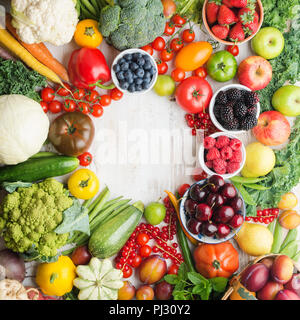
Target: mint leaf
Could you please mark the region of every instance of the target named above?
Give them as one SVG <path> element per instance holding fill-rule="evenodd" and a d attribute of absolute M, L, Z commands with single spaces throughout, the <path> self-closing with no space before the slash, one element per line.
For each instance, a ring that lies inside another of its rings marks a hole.
<path fill-rule="evenodd" d="M 208 284 L 209 282 L 209 280 L 208 280 L 200 274 L 196 272 L 189 272 L 187 275 L 188 279 L 195 285 L 204 284 L 202 283 Z"/>
<path fill-rule="evenodd" d="M 175 285 L 180 281 L 177 275 L 175 275 L 169 274 L 165 276 L 164 279 L 167 283 L 174 285 Z"/>
<path fill-rule="evenodd" d="M 179 278 L 180 279 L 185 280 L 187 279 L 188 269 L 186 264 L 184 263 L 182 263 L 179 268 L 178 270 L 178 274 L 177 274 Z"/>
<path fill-rule="evenodd" d="M 226 288 L 228 283 L 228 279 L 223 277 L 214 277 L 216 278 L 212 278 L 209 280 L 212 286 L 212 289 L 217 292 L 224 292 Z"/>

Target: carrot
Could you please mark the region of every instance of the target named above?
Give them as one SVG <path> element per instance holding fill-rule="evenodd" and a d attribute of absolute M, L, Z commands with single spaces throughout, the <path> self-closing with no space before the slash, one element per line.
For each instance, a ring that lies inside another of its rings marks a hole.
<path fill-rule="evenodd" d="M 41 63 L 26 50 L 10 33 L 0 26 L 0 43 L 1 43 L 9 50 L 22 60 L 28 66 L 42 75 L 46 77 L 50 80 L 61 85 L 62 86 L 64 86 L 62 82 L 56 73 L 55 73 L 50 69 Z"/>
<path fill-rule="evenodd" d="M 6 26 L 9 31 L 19 42 L 22 46 L 26 49 L 38 60 L 53 71 L 54 72 L 63 80 L 68 82 L 69 80 L 68 74 L 66 69 L 65 68 L 59 61 L 54 58 L 48 49 L 43 43 L 35 44 L 27 44 L 21 41 L 19 37 L 16 32 L 16 29 L 12 26 L 11 21 L 11 17 L 8 13 L 6 16 Z"/>

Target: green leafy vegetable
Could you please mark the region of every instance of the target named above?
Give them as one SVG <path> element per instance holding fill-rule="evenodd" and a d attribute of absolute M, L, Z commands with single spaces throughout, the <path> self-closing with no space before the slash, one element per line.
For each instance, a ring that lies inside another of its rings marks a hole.
<path fill-rule="evenodd" d="M 28 97 L 39 102 L 41 99 L 36 89 L 39 88 L 46 87 L 47 85 L 46 78 L 35 71 L 28 69 L 23 63 L 19 61 L 5 60 L 0 57 L 0 95 L 17 94 L 23 95 Z"/>
<path fill-rule="evenodd" d="M 241 194 L 246 204 L 254 206 L 256 206 L 256 202 L 255 201 L 252 197 L 246 190 L 241 183 L 233 182 L 233 183 L 236 188 Z"/>
<path fill-rule="evenodd" d="M 204 2 L 204 0 L 176 0 L 177 9 L 177 13 L 181 15 L 187 16 L 190 19 L 197 23 L 201 23 L 202 21 L 202 9 Z"/>
<path fill-rule="evenodd" d="M 3 189 L 7 191 L 8 193 L 12 193 L 16 191 L 19 187 L 24 188 L 31 187 L 33 183 L 23 182 L 17 181 L 19 182 L 3 182 L 2 185 Z"/>

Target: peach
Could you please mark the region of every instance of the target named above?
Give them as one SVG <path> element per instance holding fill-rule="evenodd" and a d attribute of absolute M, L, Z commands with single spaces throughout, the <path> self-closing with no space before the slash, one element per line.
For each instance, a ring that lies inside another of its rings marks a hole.
<path fill-rule="evenodd" d="M 281 226 L 287 229 L 293 229 L 297 228 L 300 224 L 300 216 L 296 211 L 292 210 L 287 210 L 283 212 L 282 212 L 279 217 L 278 220 Z"/>
<path fill-rule="evenodd" d="M 136 290 L 134 286 L 132 285 L 130 281 L 124 281 L 123 287 L 119 289 L 118 294 L 118 300 L 132 300 L 134 298 Z"/>
<path fill-rule="evenodd" d="M 139 275 L 140 281 L 146 284 L 152 284 L 156 282 L 157 282 L 163 278 L 167 271 L 167 265 L 165 259 L 158 255 L 152 255 L 144 260 L 141 264 L 139 268 Z"/>
<path fill-rule="evenodd" d="M 276 257 L 272 266 L 271 271 L 271 275 L 272 279 L 278 283 L 283 284 L 287 283 L 292 278 L 293 274 L 294 267 L 293 262 L 288 256 L 284 255 L 281 255 Z"/>
<path fill-rule="evenodd" d="M 279 291 L 284 289 L 283 285 L 273 281 L 269 281 L 257 294 L 257 298 L 260 300 L 274 300 L 276 296 Z"/>
<path fill-rule="evenodd" d="M 146 285 L 142 285 L 144 286 L 139 287 L 136 292 L 136 299 L 139 300 L 153 300 L 154 298 L 154 291 L 151 286 Z"/>

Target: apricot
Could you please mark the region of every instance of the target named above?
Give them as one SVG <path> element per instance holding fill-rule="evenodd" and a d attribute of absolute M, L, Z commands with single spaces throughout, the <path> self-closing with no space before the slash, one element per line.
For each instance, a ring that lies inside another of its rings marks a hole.
<path fill-rule="evenodd" d="M 130 300 L 134 298 L 136 290 L 134 286 L 132 285 L 130 281 L 124 281 L 123 287 L 118 290 L 118 300 Z"/>
<path fill-rule="evenodd" d="M 139 300 L 153 300 L 154 298 L 154 291 L 151 286 L 146 285 L 144 285 L 137 289 L 136 294 L 136 299 Z"/>
<path fill-rule="evenodd" d="M 284 284 L 288 282 L 292 278 L 293 274 L 294 267 L 293 262 L 288 256 L 284 255 L 281 255 L 276 257 L 272 266 L 271 271 L 271 275 L 273 280 L 281 284 Z"/>
<path fill-rule="evenodd" d="M 145 259 L 141 264 L 138 271 L 139 273 L 139 277 L 140 281 L 146 284 L 151 284 L 155 283 L 159 281 L 163 278 L 167 271 L 167 266 L 166 262 L 164 258 L 158 255 L 152 255 Z"/>
<path fill-rule="evenodd" d="M 281 197 L 280 203 L 279 201 L 278 207 L 279 209 L 284 210 L 292 209 L 297 206 L 298 200 L 295 194 L 291 192 L 289 192 L 285 194 Z"/>
<path fill-rule="evenodd" d="M 283 212 L 282 212 L 279 217 L 278 220 L 281 226 L 287 229 L 293 229 L 297 228 L 300 224 L 300 215 L 294 210 L 287 210 Z"/>
<path fill-rule="evenodd" d="M 257 294 L 257 298 L 260 300 L 274 300 L 276 296 L 279 291 L 284 289 L 283 285 L 274 281 L 269 281 Z"/>

